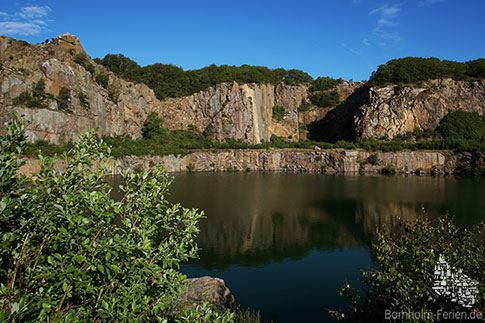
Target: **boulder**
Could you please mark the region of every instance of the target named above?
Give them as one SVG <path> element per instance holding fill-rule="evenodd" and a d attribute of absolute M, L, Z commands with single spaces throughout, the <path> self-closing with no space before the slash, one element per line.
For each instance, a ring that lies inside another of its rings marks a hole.
<path fill-rule="evenodd" d="M 205 276 L 198 278 L 191 278 L 187 279 L 187 287 L 184 291 L 181 296 L 182 303 L 188 302 L 189 303 L 201 303 L 206 301 L 222 309 L 234 309 L 236 305 L 235 299 L 230 290 L 226 286 L 223 279 Z"/>

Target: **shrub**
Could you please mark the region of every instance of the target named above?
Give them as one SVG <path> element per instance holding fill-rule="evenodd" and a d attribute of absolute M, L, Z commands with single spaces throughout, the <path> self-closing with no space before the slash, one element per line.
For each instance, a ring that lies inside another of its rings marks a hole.
<path fill-rule="evenodd" d="M 460 110 L 450 112 L 441 120 L 437 130 L 446 138 L 451 138 L 465 140 L 481 141 L 485 139 L 485 121 L 475 112 L 467 112 Z"/>
<path fill-rule="evenodd" d="M 384 175 L 393 176 L 391 175 L 396 175 L 396 169 L 392 166 L 388 165 L 390 166 L 386 166 L 385 168 L 381 169 L 381 174 Z"/>
<path fill-rule="evenodd" d="M 198 231 L 196 224 L 203 214 L 196 210 L 170 204 L 165 199 L 171 179 L 161 167 L 137 174 L 121 171 L 123 199 L 117 202 L 110 198 L 111 189 L 105 181 L 110 150 L 94 133 L 81 136 L 80 141 L 60 157 L 66 164 L 65 170 L 55 170 L 53 164 L 56 158 L 41 157 L 41 170 L 30 180 L 16 172 L 23 162 L 17 155 L 25 149 L 26 139 L 23 133 L 25 126 L 16 119 L 7 126 L 7 135 L 0 137 L 0 210 L 1 214 L 0 261 L 1 297 L 0 321 L 138 321 L 227 322 L 232 320 L 232 313 L 214 311 L 208 304 L 182 308 L 178 305 L 181 290 L 185 282 L 185 276 L 177 272 L 179 263 L 195 257 L 198 250 L 193 238 Z"/>
<path fill-rule="evenodd" d="M 367 158 L 367 162 L 372 165 L 374 165 L 374 166 L 379 164 L 379 157 L 378 153 L 372 155 Z"/>
<path fill-rule="evenodd" d="M 118 87 L 114 85 L 110 85 L 112 86 L 108 87 L 108 97 L 113 103 L 117 104 L 118 102 L 120 93 Z"/>
<path fill-rule="evenodd" d="M 99 73 L 101 74 L 97 74 L 95 79 L 98 84 L 105 88 L 108 88 L 109 76 L 103 73 Z"/>
<path fill-rule="evenodd" d="M 313 104 L 319 107 L 329 107 L 334 106 L 340 103 L 340 99 L 338 94 L 336 90 L 331 90 L 333 91 L 313 94 L 309 95 L 309 98 L 312 103 Z"/>
<path fill-rule="evenodd" d="M 92 74 L 94 74 L 95 68 L 92 64 L 89 63 L 89 58 L 86 56 L 88 55 L 77 53 L 74 58 L 74 62 L 80 65 L 86 69 L 86 70 Z"/>
<path fill-rule="evenodd" d="M 47 108 L 46 99 L 50 96 L 45 93 L 45 81 L 41 78 L 39 81 L 34 83 L 31 91 L 24 91 L 17 97 L 13 99 L 13 105 L 24 105 L 29 108 Z"/>
<path fill-rule="evenodd" d="M 298 112 L 303 112 L 308 111 L 311 106 L 311 104 L 305 100 L 303 100 L 299 107 L 297 109 Z"/>
<path fill-rule="evenodd" d="M 325 91 L 330 89 L 336 86 L 344 81 L 344 80 L 340 78 L 338 79 L 334 79 L 330 77 L 316 77 L 318 78 L 313 81 L 312 85 L 309 90 L 312 92 L 317 91 Z"/>
<path fill-rule="evenodd" d="M 386 233 L 378 230 L 377 241 L 372 247 L 373 258 L 377 268 L 373 270 L 363 270 L 361 276 L 362 288 L 356 289 L 346 283 L 342 289 L 341 295 L 345 295 L 350 304 L 347 309 L 330 311 L 335 318 L 342 320 L 364 322 L 384 322 L 384 314 L 386 310 L 394 312 L 451 312 L 484 313 L 485 307 L 485 287 L 483 283 L 485 279 L 485 250 L 480 238 L 481 224 L 469 230 L 457 227 L 449 216 L 445 215 L 434 223 L 422 214 L 416 220 L 408 223 L 401 223 L 402 227 L 394 233 Z M 444 297 L 439 296 L 433 289 L 435 279 L 434 275 L 435 267 L 441 255 L 454 267 L 460 269 L 469 277 L 480 282 L 478 286 L 479 292 L 476 302 L 471 308 L 464 307 Z M 429 318 L 422 321 L 437 321 Z"/>
<path fill-rule="evenodd" d="M 194 164 L 190 163 L 187 165 L 186 164 L 186 168 L 189 173 L 193 172 L 195 168 Z"/>
<path fill-rule="evenodd" d="M 90 105 L 87 96 L 81 91 L 79 91 L 78 94 L 79 101 L 81 106 L 82 107 L 87 110 L 88 110 L 90 109 Z"/>
<path fill-rule="evenodd" d="M 56 100 L 58 104 L 58 109 L 68 111 L 70 111 L 70 107 L 69 109 L 70 103 L 70 99 L 71 93 L 69 88 L 65 87 L 61 87 L 61 88 L 57 97 Z"/>
<path fill-rule="evenodd" d="M 285 113 L 285 109 L 283 106 L 279 105 L 275 105 L 272 109 L 272 115 L 273 119 L 280 121 L 283 120 Z"/>

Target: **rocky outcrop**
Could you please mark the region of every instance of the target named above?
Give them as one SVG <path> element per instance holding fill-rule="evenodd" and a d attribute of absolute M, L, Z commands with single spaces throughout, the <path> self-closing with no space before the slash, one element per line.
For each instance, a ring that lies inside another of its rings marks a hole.
<path fill-rule="evenodd" d="M 440 120 L 450 111 L 461 110 L 472 112 L 476 112 L 481 115 L 485 115 L 485 81 L 457 81 L 450 79 L 439 79 L 424 82 L 416 85 L 399 88 L 395 86 L 390 86 L 382 88 L 371 88 L 369 92 L 369 103 L 362 106 L 355 117 L 356 135 L 362 138 L 390 138 L 416 130 L 435 129 L 438 125 Z"/>
<path fill-rule="evenodd" d="M 93 129 L 103 135 L 136 138 L 140 137 L 144 121 L 149 113 L 156 112 L 164 119 L 164 126 L 170 130 L 191 128 L 203 131 L 221 141 L 229 138 L 254 143 L 268 141 L 273 134 L 298 141 L 298 125 L 297 108 L 306 97 L 308 89 L 304 86 L 291 86 L 287 85 L 222 83 L 190 96 L 181 98 L 173 98 L 161 101 L 156 98 L 152 90 L 143 84 L 135 84 L 118 77 L 102 66 L 98 65 L 87 56 L 78 39 L 70 34 L 63 34 L 50 42 L 42 44 L 31 44 L 6 37 L 0 36 L 1 81 L 0 100 L 0 131 L 5 131 L 3 123 L 11 118 L 12 113 L 22 114 L 33 123 L 26 129 L 30 141 L 45 140 L 54 143 L 78 139 L 80 133 Z M 46 108 L 29 108 L 21 104 L 14 105 L 14 100 L 24 91 L 31 91 L 35 83 L 42 79 L 45 81 L 45 91 L 48 95 Z M 62 86 L 70 89 L 69 109 L 59 109 L 56 99 Z M 285 107 L 286 114 L 282 121 L 275 121 L 272 117 L 272 108 L 276 103 Z M 101 75 L 108 75 L 108 83 L 101 85 L 95 79 Z"/>
<path fill-rule="evenodd" d="M 168 99 L 162 102 L 155 111 L 164 119 L 164 126 L 172 130 L 193 127 L 201 131 L 205 131 L 218 140 L 222 141 L 227 138 L 240 139 L 252 143 L 258 143 L 271 137 L 272 131 L 272 108 L 275 103 L 274 86 L 269 84 L 241 84 L 234 83 L 222 83 L 208 89 L 187 97 Z"/>
<path fill-rule="evenodd" d="M 281 83 L 276 86 L 269 84 L 242 84 L 234 83 L 222 83 L 208 89 L 187 97 L 166 99 L 156 111 L 165 120 L 164 125 L 171 130 L 193 127 L 210 134 L 218 140 L 222 141 L 228 138 L 246 141 L 252 143 L 258 143 L 269 140 L 273 134 L 292 140 L 298 140 L 298 119 L 297 108 L 306 97 L 307 93 L 307 86 L 291 86 Z M 280 122 L 272 118 L 272 109 L 275 104 L 279 104 L 285 108 L 285 116 Z"/>
<path fill-rule="evenodd" d="M 393 167 L 397 172 L 427 174 L 454 174 L 462 169 L 479 167 L 485 169 L 485 153 L 456 153 L 449 151 L 442 151 L 438 152 L 428 151 L 377 152 L 333 150 L 230 150 L 232 151 L 208 152 L 197 152 L 182 156 L 125 156 L 114 161 L 115 166 L 111 170 L 114 175 L 119 174 L 120 169 L 136 169 L 147 170 L 155 165 L 161 164 L 168 172 L 203 171 L 219 172 L 224 171 L 290 171 L 313 172 L 342 173 L 356 173 L 360 172 L 377 173 L 387 167 Z M 20 169 L 21 173 L 28 175 L 40 171 L 40 165 L 38 159 L 28 159 L 25 165 Z M 371 158 L 377 154 L 378 163 L 370 163 Z M 60 170 L 64 166 L 59 161 L 55 166 Z"/>
<path fill-rule="evenodd" d="M 181 295 L 181 303 L 193 304 L 196 303 L 208 302 L 222 309 L 235 309 L 236 304 L 235 299 L 230 290 L 225 286 L 224 280 L 207 276 L 197 278 L 191 278 L 187 279 L 187 284 L 186 288 Z"/>
<path fill-rule="evenodd" d="M 124 136 L 134 138 L 141 136 L 141 129 L 148 113 L 154 110 L 159 103 L 152 90 L 144 85 L 127 82 L 117 77 L 112 73 L 91 61 L 82 48 L 77 38 L 67 33 L 48 43 L 35 45 L 5 37 L 0 37 L 0 54 L 2 65 L 0 73 L 1 86 L 0 95 L 0 130 L 4 131 L 4 122 L 10 119 L 13 113 L 23 115 L 32 122 L 26 132 L 30 141 L 44 140 L 54 143 L 61 141 L 78 140 L 79 134 L 94 129 L 102 135 L 113 136 Z M 22 105 L 14 105 L 13 101 L 24 91 L 30 92 L 34 83 L 42 79 L 45 81 L 45 91 L 48 96 L 45 108 L 28 108 Z M 63 86 L 70 89 L 69 110 L 59 110 L 55 98 Z M 95 81 L 95 75 L 106 74 L 109 79 L 106 89 Z M 74 61 L 76 57 L 85 58 L 84 67 Z M 86 70 L 86 67 L 92 67 L 91 71 Z"/>

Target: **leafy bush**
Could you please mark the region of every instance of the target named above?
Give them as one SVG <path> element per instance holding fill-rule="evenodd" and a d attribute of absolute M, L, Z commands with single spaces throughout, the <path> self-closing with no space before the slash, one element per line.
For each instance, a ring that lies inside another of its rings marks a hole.
<path fill-rule="evenodd" d="M 99 73 L 101 74 L 97 74 L 95 80 L 98 84 L 105 88 L 108 88 L 109 76 L 103 73 Z"/>
<path fill-rule="evenodd" d="M 297 109 L 298 112 L 303 112 L 308 111 L 311 106 L 311 104 L 305 100 L 303 100 L 299 107 Z"/>
<path fill-rule="evenodd" d="M 451 312 L 484 313 L 485 309 L 485 271 L 485 250 L 480 237 L 481 224 L 469 230 L 457 227 L 449 216 L 443 216 L 435 224 L 422 214 L 414 222 L 402 223 L 403 227 L 393 234 L 378 231 L 377 241 L 372 247 L 376 269 L 363 271 L 361 277 L 362 286 L 359 290 L 351 287 L 347 282 L 342 289 L 341 295 L 345 295 L 350 304 L 347 309 L 334 311 L 330 311 L 335 318 L 354 322 L 383 322 L 385 310 L 396 312 Z M 462 269 L 464 274 L 479 282 L 479 293 L 473 308 L 466 308 L 446 298 L 438 296 L 432 288 L 434 284 L 434 269 L 441 255 L 454 267 Z M 436 321 L 431 318 L 423 321 Z"/>
<path fill-rule="evenodd" d="M 386 166 L 385 168 L 381 169 L 381 173 L 382 175 L 386 175 L 391 176 L 396 175 L 396 169 L 392 166 Z"/>
<path fill-rule="evenodd" d="M 374 165 L 374 166 L 379 164 L 379 155 L 376 153 L 372 155 L 367 158 L 367 162 L 372 165 Z"/>
<path fill-rule="evenodd" d="M 51 97 L 45 93 L 45 81 L 41 78 L 39 81 L 34 83 L 31 91 L 24 91 L 17 97 L 13 99 L 13 104 L 18 106 L 23 105 L 29 108 L 47 108 L 46 99 Z"/>
<path fill-rule="evenodd" d="M 87 110 L 91 109 L 90 108 L 90 105 L 88 99 L 88 97 L 81 91 L 78 92 L 78 96 L 80 103 L 80 105 Z"/>
<path fill-rule="evenodd" d="M 112 84 L 112 85 L 108 87 L 108 96 L 109 100 L 116 104 L 118 103 L 120 93 L 119 89 L 116 85 Z"/>
<path fill-rule="evenodd" d="M 463 140 L 471 140 L 480 142 L 485 140 L 485 121 L 475 112 L 467 112 L 460 110 L 459 110 L 448 113 L 441 121 L 437 130 L 446 138 L 451 138 Z"/>
<path fill-rule="evenodd" d="M 331 107 L 336 105 L 340 103 L 340 99 L 337 90 L 333 90 L 329 92 L 325 92 L 317 93 L 309 95 L 309 98 L 312 103 L 313 104 L 319 107 Z"/>
<path fill-rule="evenodd" d="M 285 109 L 283 106 L 279 105 L 274 105 L 272 109 L 272 115 L 273 119 L 281 121 L 282 120 L 283 120 L 285 113 Z"/>
<path fill-rule="evenodd" d="M 89 63 L 89 58 L 86 56 L 88 55 L 77 53 L 74 58 L 74 62 L 82 66 L 89 72 L 92 74 L 94 74 L 95 69 L 93 65 Z"/>
<path fill-rule="evenodd" d="M 110 198 L 111 188 L 105 181 L 110 150 L 94 133 L 81 136 L 80 141 L 60 157 L 66 165 L 65 170 L 55 170 L 53 164 L 56 158 L 41 158 L 41 170 L 30 180 L 16 172 L 23 162 L 18 156 L 27 145 L 23 132 L 25 128 L 16 118 L 7 128 L 7 135 L 0 137 L 0 226 L 1 230 L 0 245 L 0 296 L 2 303 L 0 310 L 0 321 L 132 321 L 229 322 L 233 317 L 232 313 L 215 311 L 208 304 L 182 308 L 178 303 L 186 277 L 177 271 L 179 263 L 195 257 L 198 250 L 193 238 L 198 232 L 196 224 L 202 216 L 201 212 L 168 203 L 165 199 L 171 179 L 161 167 L 135 174 L 121 171 L 123 199 L 117 202 Z"/>
<path fill-rule="evenodd" d="M 65 87 L 61 87 L 61 88 L 57 97 L 56 100 L 58 104 L 58 109 L 68 111 L 70 111 L 69 104 L 70 106 L 70 99 L 71 93 L 69 88 Z"/>
<path fill-rule="evenodd" d="M 344 81 L 344 80 L 340 78 L 338 79 L 334 79 L 330 77 L 316 77 L 318 78 L 313 81 L 312 86 L 308 89 L 312 92 L 319 91 L 325 91 L 330 89 L 336 86 Z"/>

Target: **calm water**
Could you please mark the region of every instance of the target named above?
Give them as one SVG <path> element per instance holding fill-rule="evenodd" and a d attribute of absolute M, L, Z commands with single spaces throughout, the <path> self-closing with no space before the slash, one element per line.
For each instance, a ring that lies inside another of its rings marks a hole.
<path fill-rule="evenodd" d="M 171 188 L 170 200 L 188 207 L 196 207 L 205 211 L 207 218 L 201 221 L 198 242 L 201 248 L 200 259 L 182 265 L 181 270 L 190 277 L 207 275 L 223 278 L 243 308 L 248 307 L 260 311 L 263 318 L 279 322 L 319 322 L 332 321 L 325 309 L 341 307 L 345 304 L 343 298 L 338 295 L 339 289 L 345 279 L 356 282 L 361 268 L 373 267 L 369 246 L 375 235 L 375 228 L 384 226 L 389 230 L 397 230 L 398 217 L 410 220 L 416 217 L 423 206 L 431 218 L 447 212 L 456 216 L 458 225 L 469 226 L 485 219 L 485 181 L 476 181 L 472 179 L 421 177 L 348 176 L 336 175 L 275 173 L 192 173 L 175 175 L 175 181 Z"/>

